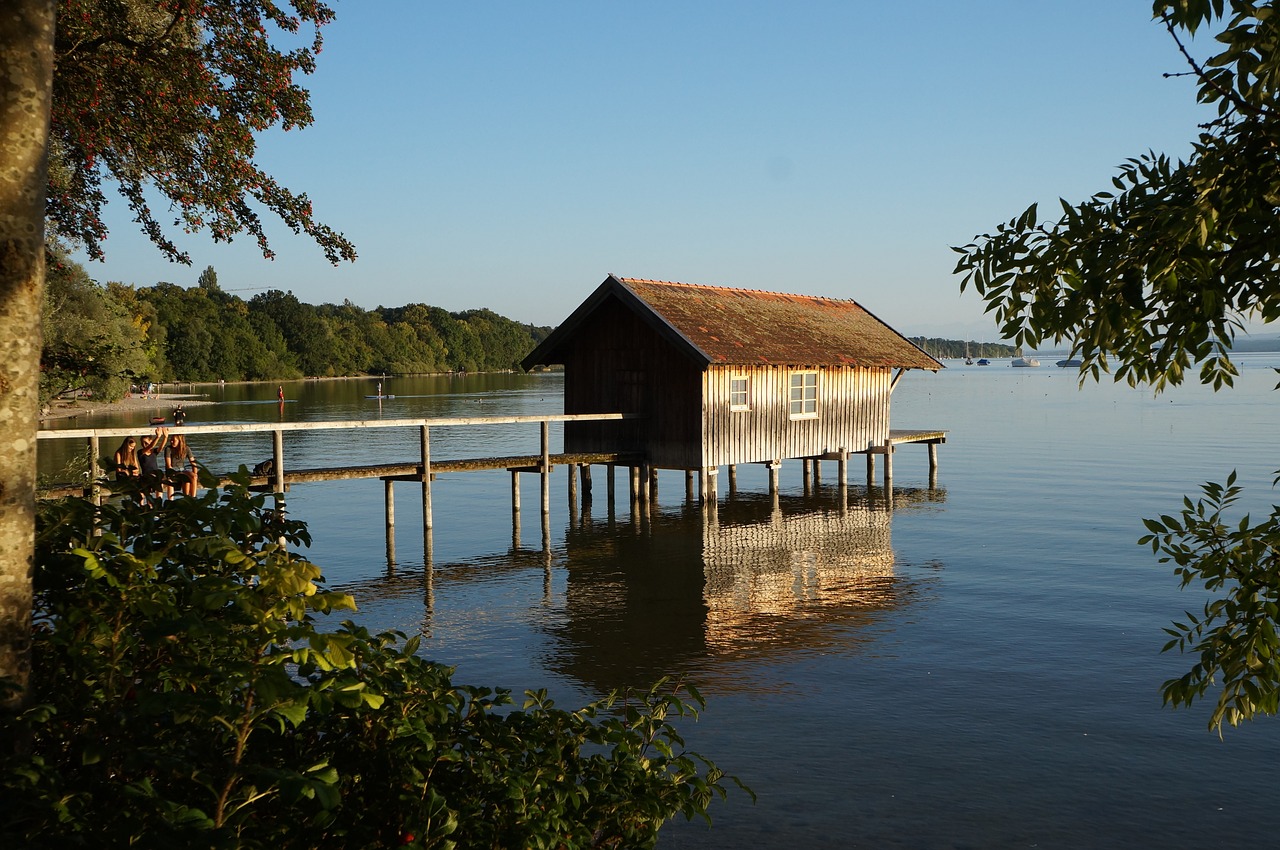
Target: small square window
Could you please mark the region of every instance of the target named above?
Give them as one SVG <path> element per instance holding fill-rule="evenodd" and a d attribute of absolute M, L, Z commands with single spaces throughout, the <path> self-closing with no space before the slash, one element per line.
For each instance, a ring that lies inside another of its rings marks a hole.
<path fill-rule="evenodd" d="M 789 400 L 789 411 L 792 418 L 817 417 L 817 372 L 798 372 L 790 375 Z"/>
<path fill-rule="evenodd" d="M 729 395 L 730 405 L 730 409 L 734 411 L 742 411 L 749 410 L 748 389 L 749 385 L 747 377 L 732 377 L 730 381 L 730 390 Z"/>

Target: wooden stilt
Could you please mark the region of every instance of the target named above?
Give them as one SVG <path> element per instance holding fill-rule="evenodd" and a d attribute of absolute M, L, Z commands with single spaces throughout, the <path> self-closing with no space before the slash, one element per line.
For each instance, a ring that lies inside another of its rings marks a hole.
<path fill-rule="evenodd" d="M 99 483 L 100 471 L 99 459 L 100 455 L 100 443 L 97 435 L 88 437 L 90 458 L 89 483 L 91 504 L 100 508 L 102 501 L 102 491 Z"/>
<path fill-rule="evenodd" d="M 584 507 L 592 501 L 592 488 L 593 490 L 591 464 L 580 464 L 582 488 L 582 500 Z"/>
<path fill-rule="evenodd" d="M 776 501 L 779 495 L 779 480 L 781 460 L 773 460 L 768 464 L 769 476 L 769 492 L 772 498 Z"/>
<path fill-rule="evenodd" d="M 274 492 L 283 494 L 285 491 L 283 439 L 283 431 L 277 428 L 273 432 L 273 466 Z"/>
<path fill-rule="evenodd" d="M 736 496 L 737 488 L 737 469 L 736 464 L 730 464 L 728 467 L 728 494 L 731 499 Z"/>
<path fill-rule="evenodd" d="M 876 468 L 875 454 L 870 448 L 865 452 L 867 468 L 867 483 L 869 487 L 874 484 Z"/>
<path fill-rule="evenodd" d="M 633 504 L 639 500 L 640 494 L 640 468 L 637 466 L 629 466 L 629 490 L 631 503 Z"/>
<path fill-rule="evenodd" d="M 820 461 L 818 458 L 814 458 L 812 462 L 812 470 L 813 486 L 815 491 L 819 488 L 820 484 L 821 470 Z"/>
<path fill-rule="evenodd" d="M 931 442 L 927 444 L 928 456 L 928 465 L 930 477 L 936 476 L 938 465 L 938 454 L 936 442 Z"/>
<path fill-rule="evenodd" d="M 894 445 L 889 441 L 884 442 L 884 455 L 885 459 L 884 470 L 884 486 L 887 490 L 891 490 L 893 473 L 892 473 Z"/>
<path fill-rule="evenodd" d="M 541 448 L 540 471 L 541 495 L 541 512 L 544 519 L 549 516 L 550 502 L 549 480 L 550 466 L 550 458 L 549 423 L 545 421 L 541 423 Z"/>
<path fill-rule="evenodd" d="M 566 463 L 567 475 L 568 503 L 571 518 L 576 518 L 578 507 L 578 477 L 577 475 L 578 465 L 574 463 Z"/>
<path fill-rule="evenodd" d="M 699 502 L 703 505 L 707 505 L 710 484 L 709 479 L 709 472 L 707 467 L 702 467 L 699 471 Z"/>
<path fill-rule="evenodd" d="M 520 474 L 518 470 L 514 469 L 510 471 L 511 479 L 511 498 L 513 515 L 518 517 L 520 510 L 520 487 L 519 478 Z"/>
<path fill-rule="evenodd" d="M 428 425 L 422 425 L 420 429 L 422 469 L 421 483 L 423 498 L 423 519 L 424 529 L 429 532 L 433 527 L 433 514 L 432 509 L 430 439 L 429 429 Z"/>
<path fill-rule="evenodd" d="M 685 480 L 686 502 L 693 504 L 695 497 L 695 474 L 693 470 L 685 470 Z"/>
<path fill-rule="evenodd" d="M 848 483 L 847 473 L 848 463 L 848 453 L 846 449 L 841 446 L 839 453 L 837 464 L 837 483 L 839 488 L 846 488 Z"/>
<path fill-rule="evenodd" d="M 394 495 L 393 480 L 389 479 L 384 479 L 385 526 L 388 539 L 394 535 L 395 520 Z"/>
<path fill-rule="evenodd" d="M 606 465 L 607 484 L 606 482 L 607 496 L 607 510 L 610 517 L 614 516 L 615 510 L 615 464 L 611 463 Z"/>
<path fill-rule="evenodd" d="M 812 461 L 808 458 L 802 458 L 802 473 L 803 491 L 806 496 L 811 493 L 812 481 Z"/>
<path fill-rule="evenodd" d="M 648 497 L 650 502 L 656 502 L 658 499 L 658 469 L 655 467 L 649 467 L 649 482 Z"/>

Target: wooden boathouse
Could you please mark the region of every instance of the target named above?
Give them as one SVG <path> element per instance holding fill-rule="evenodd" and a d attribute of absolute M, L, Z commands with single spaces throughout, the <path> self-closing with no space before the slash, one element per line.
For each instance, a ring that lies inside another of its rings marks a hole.
<path fill-rule="evenodd" d="M 896 443 L 921 442 L 929 444 L 931 470 L 936 468 L 936 445 L 945 441 L 945 432 L 890 432 L 890 396 L 906 369 L 939 370 L 942 364 L 852 300 L 625 278 L 611 275 L 522 362 L 523 368 L 563 365 L 565 414 L 591 414 L 625 411 L 638 417 L 622 422 L 584 421 L 565 423 L 564 451 L 578 453 L 620 451 L 642 456 L 652 469 L 676 469 L 699 474 L 704 499 L 714 492 L 717 467 L 755 462 L 769 465 L 773 491 L 781 460 L 800 459 L 810 462 L 838 460 L 842 484 L 846 479 L 845 463 L 850 453 L 866 453 L 871 474 L 876 453 L 890 456 Z"/>

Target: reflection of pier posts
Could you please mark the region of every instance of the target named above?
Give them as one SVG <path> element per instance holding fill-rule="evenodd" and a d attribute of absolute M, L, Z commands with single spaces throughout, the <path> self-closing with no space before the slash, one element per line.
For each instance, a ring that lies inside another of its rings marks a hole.
<path fill-rule="evenodd" d="M 550 499 L 549 483 L 550 463 L 549 422 L 544 420 L 541 424 L 541 448 L 540 471 L 541 495 L 541 510 L 544 526 L 548 523 Z"/>

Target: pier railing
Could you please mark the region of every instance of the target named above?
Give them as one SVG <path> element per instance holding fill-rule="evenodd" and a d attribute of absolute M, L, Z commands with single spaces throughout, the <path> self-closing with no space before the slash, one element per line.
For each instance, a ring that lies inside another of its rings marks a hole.
<path fill-rule="evenodd" d="M 620 454 L 567 455 L 550 453 L 550 424 L 580 421 L 610 421 L 639 418 L 635 414 L 603 413 L 594 414 L 524 415 L 296 422 L 183 425 L 180 433 L 192 437 L 214 434 L 270 434 L 272 438 L 272 461 L 270 474 L 252 476 L 250 483 L 256 486 L 270 486 L 274 492 L 284 492 L 288 485 L 296 483 L 364 478 L 381 478 L 390 492 L 391 481 L 421 481 L 424 495 L 424 522 L 431 527 L 430 481 L 436 472 L 509 469 L 515 477 L 522 472 L 541 473 L 544 512 L 549 501 L 548 474 L 555 463 L 597 464 L 624 462 L 632 459 Z M 341 430 L 416 428 L 420 431 L 420 458 L 409 462 L 288 470 L 283 437 L 287 432 Z M 433 428 L 468 426 L 515 425 L 538 424 L 541 431 L 541 450 L 539 455 L 458 459 L 432 462 L 430 433 Z M 42 430 L 37 433 L 37 440 L 86 440 L 90 451 L 90 496 L 100 498 L 98 487 L 102 440 L 137 435 L 139 426 L 98 428 Z M 65 485 L 44 492 L 48 495 L 64 495 L 84 492 L 84 485 Z M 221 481 L 227 481 L 230 474 L 214 472 Z"/>

